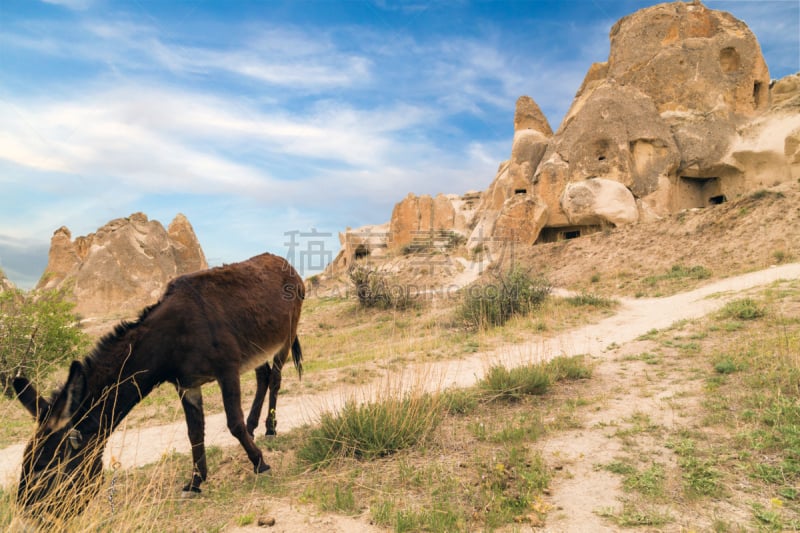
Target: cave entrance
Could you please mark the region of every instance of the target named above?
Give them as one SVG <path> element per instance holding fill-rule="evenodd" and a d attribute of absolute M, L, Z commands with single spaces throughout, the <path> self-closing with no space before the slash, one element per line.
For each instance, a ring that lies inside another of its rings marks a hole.
<path fill-rule="evenodd" d="M 536 243 L 550 243 L 574 239 L 583 236 L 594 233 L 601 230 L 601 226 L 588 225 L 586 226 L 546 227 L 542 229 Z"/>
<path fill-rule="evenodd" d="M 370 251 L 365 245 L 361 244 L 355 249 L 354 256 L 354 260 L 358 260 L 366 258 L 370 255 Z"/>
<path fill-rule="evenodd" d="M 725 196 L 726 195 L 716 195 L 718 196 L 713 196 L 709 198 L 709 204 L 712 205 L 718 205 L 726 202 L 727 200 Z"/>
<path fill-rule="evenodd" d="M 678 183 L 678 189 L 676 197 L 676 204 L 677 211 L 694 208 L 704 208 L 713 205 L 721 204 L 727 201 L 726 196 L 722 193 L 718 177 L 702 177 L 680 176 Z"/>

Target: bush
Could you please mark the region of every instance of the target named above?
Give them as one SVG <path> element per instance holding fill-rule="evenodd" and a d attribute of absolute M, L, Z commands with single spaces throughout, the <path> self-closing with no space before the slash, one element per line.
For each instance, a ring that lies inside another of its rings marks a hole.
<path fill-rule="evenodd" d="M 479 384 L 480 388 L 493 399 L 499 399 L 517 401 L 528 395 L 542 395 L 548 390 L 552 382 L 552 377 L 546 366 L 541 364 L 523 366 L 510 369 L 503 366 L 492 366 Z"/>
<path fill-rule="evenodd" d="M 88 337 L 78 328 L 77 316 L 73 312 L 74 304 L 66 300 L 62 291 L 50 291 L 25 294 L 20 291 L 9 290 L 0 293 L 0 387 L 6 395 L 10 394 L 11 379 L 19 375 L 23 375 L 34 381 L 39 381 L 60 365 L 74 358 L 89 347 Z"/>
<path fill-rule="evenodd" d="M 588 379 L 591 378 L 593 370 L 591 364 L 587 364 L 585 355 L 576 355 L 571 357 L 561 356 L 557 357 L 548 362 L 547 365 L 555 381 Z"/>
<path fill-rule="evenodd" d="M 494 283 L 481 284 L 468 286 L 465 290 L 463 299 L 457 311 L 458 317 L 471 327 L 480 328 L 502 325 L 514 315 L 524 315 L 541 306 L 551 291 L 551 284 L 545 278 L 532 278 L 526 271 L 516 268 L 504 274 L 498 274 Z"/>
<path fill-rule="evenodd" d="M 397 283 L 393 283 L 386 275 L 374 269 L 364 265 L 357 265 L 349 270 L 348 275 L 354 287 L 359 304 L 365 308 L 398 309 L 402 310 L 412 307 L 415 302 L 407 288 Z"/>
<path fill-rule="evenodd" d="M 319 426 L 312 430 L 305 444 L 298 451 L 299 458 L 313 465 L 322 466 L 339 457 L 348 457 L 368 459 L 382 457 L 412 446 L 429 436 L 441 420 L 441 410 L 436 398 L 428 394 L 418 396 L 408 395 L 401 399 L 391 398 L 359 405 L 351 401 L 347 402 L 341 410 L 333 413 L 327 412 L 322 415 Z"/>
<path fill-rule="evenodd" d="M 760 318 L 765 315 L 765 309 L 754 300 L 750 298 L 742 298 L 726 303 L 720 311 L 720 316 L 724 318 L 744 320 L 752 320 Z"/>
<path fill-rule="evenodd" d="M 478 384 L 479 388 L 492 400 L 498 400 L 517 401 L 528 395 L 542 395 L 548 391 L 552 383 L 565 380 L 589 379 L 592 374 L 592 368 L 585 360 L 584 354 L 570 357 L 557 357 L 545 363 L 530 364 L 509 369 L 501 365 L 492 366 L 485 376 Z"/>

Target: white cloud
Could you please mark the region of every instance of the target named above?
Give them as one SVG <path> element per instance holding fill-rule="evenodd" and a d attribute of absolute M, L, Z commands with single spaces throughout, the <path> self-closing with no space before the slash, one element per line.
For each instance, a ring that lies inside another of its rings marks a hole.
<path fill-rule="evenodd" d="M 416 165 L 429 162 L 441 154 L 425 142 L 402 137 L 437 115 L 433 111 L 400 103 L 390 107 L 359 111 L 342 102 L 328 101 L 312 107 L 304 115 L 294 115 L 223 98 L 162 87 L 144 87 L 140 85 L 79 91 L 66 100 L 48 101 L 18 98 L 15 102 L 0 101 L 0 158 L 49 176 L 72 175 L 100 183 L 112 178 L 115 186 L 134 187 L 140 194 L 188 191 L 198 194 L 226 194 L 261 197 L 292 196 L 298 182 L 320 180 L 324 186 L 333 167 L 357 180 L 390 182 L 393 173 L 401 183 L 403 174 Z M 368 192 L 371 184 L 353 184 L 352 191 Z M 296 168 L 283 171 L 277 162 Z"/>

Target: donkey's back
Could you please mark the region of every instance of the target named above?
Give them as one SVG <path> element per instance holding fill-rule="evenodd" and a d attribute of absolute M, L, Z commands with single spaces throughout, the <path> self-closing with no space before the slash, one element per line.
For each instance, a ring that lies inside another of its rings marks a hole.
<path fill-rule="evenodd" d="M 162 347 L 172 345 L 171 355 L 174 365 L 166 381 L 176 382 L 181 388 L 191 388 L 219 377 L 219 373 L 229 370 L 238 374 L 266 364 L 270 357 L 289 350 L 294 342 L 304 296 L 304 283 L 293 267 L 283 258 L 270 254 L 263 254 L 244 261 L 178 277 L 171 282 L 162 298 L 145 320 L 151 342 L 159 343 Z"/>

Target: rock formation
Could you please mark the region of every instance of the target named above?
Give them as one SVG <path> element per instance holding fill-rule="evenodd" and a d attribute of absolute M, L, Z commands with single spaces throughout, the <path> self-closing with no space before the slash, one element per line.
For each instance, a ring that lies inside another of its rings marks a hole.
<path fill-rule="evenodd" d="M 469 247 L 485 242 L 496 245 L 510 239 L 524 244 L 574 237 L 604 227 L 649 220 L 685 209 L 713 205 L 755 189 L 789 180 L 799 173 L 800 119 L 796 99 L 800 86 L 796 76 L 777 82 L 771 92 L 769 74 L 756 38 L 744 23 L 725 12 L 711 10 L 696 1 L 661 4 L 639 11 L 616 22 L 610 33 L 611 46 L 608 62 L 592 65 L 558 131 L 548 138 L 546 120 L 541 128 L 538 147 L 524 172 L 518 172 L 518 124 L 526 122 L 515 117 L 515 137 L 511 160 L 501 166 L 479 210 Z M 526 210 L 519 206 L 524 202 L 508 191 L 525 194 Z M 503 212 L 521 214 L 502 217 Z M 537 127 L 541 120 L 527 122 Z"/>
<path fill-rule="evenodd" d="M 14 290 L 15 286 L 6 276 L 2 269 L 0 269 L 0 293 L 10 290 Z"/>
<path fill-rule="evenodd" d="M 652 220 L 687 209 L 708 207 L 765 187 L 800 178 L 800 73 L 770 84 L 769 72 L 754 34 L 731 14 L 706 8 L 697 0 L 654 5 L 620 19 L 611 30 L 609 60 L 591 65 L 560 127 L 554 134 L 537 104 L 526 95 L 517 100 L 510 160 L 500 163 L 496 176 L 485 192 L 474 196 L 477 208 L 459 211 L 451 196 L 417 197 L 412 194 L 395 206 L 382 247 L 395 252 L 412 241 L 412 235 L 433 231 L 468 231 L 467 248 L 495 251 L 511 242 L 527 245 L 577 237 L 607 227 Z M 342 244 L 346 257 L 357 257 L 356 249 Z M 362 253 L 370 246 L 362 242 Z"/>
<path fill-rule="evenodd" d="M 511 150 L 511 159 L 500 166 L 497 176 L 483 196 L 477 211 L 474 227 L 469 238 L 469 247 L 487 246 L 493 241 L 511 240 L 533 244 L 543 225 L 547 220 L 548 206 L 533 195 L 533 183 L 534 173 L 544 154 L 552 136 L 550 125 L 538 106 L 530 97 L 522 96 L 517 100 L 514 119 L 514 138 Z"/>
<path fill-rule="evenodd" d="M 411 194 L 395 205 L 389 222 L 379 225 L 369 225 L 354 229 L 347 228 L 345 232 L 339 234 L 341 249 L 331 268 L 335 271 L 341 271 L 351 266 L 353 261 L 362 258 L 381 258 L 391 253 L 397 254 L 414 248 L 446 248 L 466 237 L 470 231 L 469 225 L 481 200 L 481 193 L 472 191 L 460 196 L 455 194 L 431 196 L 427 195 L 418 196 Z"/>
<path fill-rule="evenodd" d="M 388 240 L 391 250 L 396 251 L 417 241 L 428 241 L 435 238 L 437 234 L 452 232 L 465 236 L 468 230 L 467 225 L 472 216 L 474 203 L 457 195 L 448 195 L 440 194 L 434 197 L 428 195 L 416 196 L 410 193 L 405 199 L 395 205 L 389 225 L 389 233 Z"/>
<path fill-rule="evenodd" d="M 179 275 L 207 268 L 206 259 L 190 223 L 183 214 L 178 214 L 166 230 L 159 221 L 149 220 L 143 213 L 136 213 L 127 218 L 112 220 L 94 233 L 73 239 L 69 229 L 61 226 L 52 236 L 47 267 L 36 288 L 41 289 L 67 288 L 76 300 L 76 312 L 85 317 L 122 317 L 134 314 L 139 309 L 157 301 L 169 280 Z"/>

